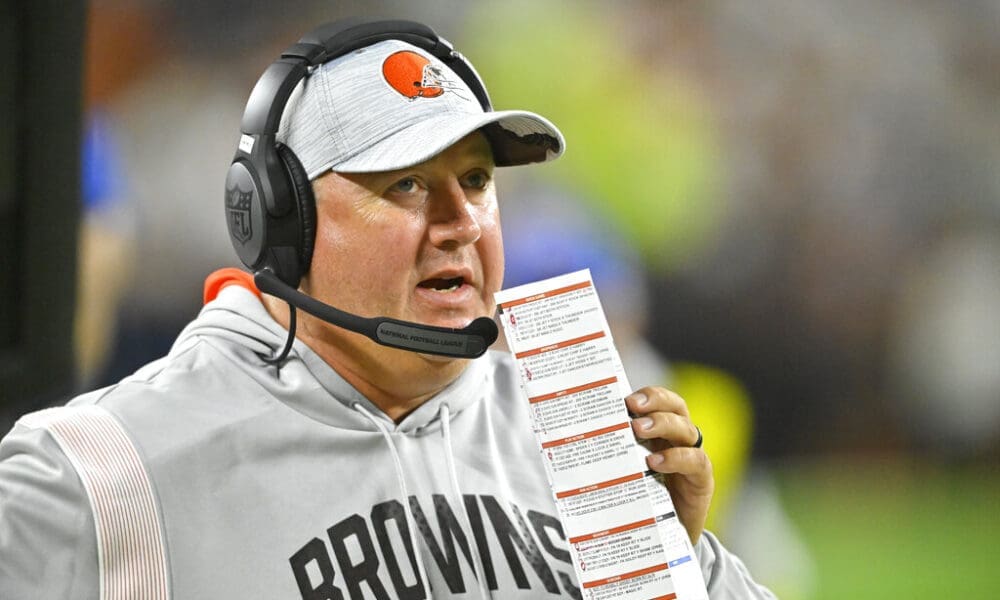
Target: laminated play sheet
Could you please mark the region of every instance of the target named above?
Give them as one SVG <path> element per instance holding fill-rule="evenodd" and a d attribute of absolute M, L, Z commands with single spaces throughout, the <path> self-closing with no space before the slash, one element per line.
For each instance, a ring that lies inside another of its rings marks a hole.
<path fill-rule="evenodd" d="M 519 371 L 524 400 L 530 404 L 534 430 L 570 549 L 584 599 L 657 599 L 702 600 L 708 598 L 701 572 L 687 535 L 677 517 L 668 492 L 652 475 L 644 461 L 648 451 L 635 440 L 624 399 L 631 391 L 588 269 L 498 292 L 496 298 L 504 331 Z"/>

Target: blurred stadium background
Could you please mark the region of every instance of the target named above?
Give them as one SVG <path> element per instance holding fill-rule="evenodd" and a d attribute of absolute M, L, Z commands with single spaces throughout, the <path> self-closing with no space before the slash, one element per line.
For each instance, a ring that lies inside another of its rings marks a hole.
<path fill-rule="evenodd" d="M 534 109 L 560 125 L 569 140 L 566 156 L 554 165 L 500 173 L 499 190 L 511 261 L 509 283 L 540 270 L 592 266 L 620 343 L 641 339 L 646 365 L 683 387 L 692 372 L 709 394 L 737 398 L 734 410 L 715 406 L 739 444 L 715 440 L 732 487 L 744 486 L 715 521 L 720 533 L 783 598 L 996 598 L 1000 590 L 1000 326 L 1000 4 L 994 0 L 829 2 L 819 0 L 593 1 L 433 1 L 95 0 L 87 4 L 83 38 L 80 219 L 74 390 L 108 384 L 166 352 L 173 337 L 199 308 L 204 275 L 236 261 L 223 228 L 222 186 L 246 98 L 258 75 L 282 48 L 317 23 L 349 15 L 411 18 L 430 24 L 473 61 L 489 86 L 495 106 Z M 541 264 L 557 253 L 521 252 L 539 239 L 526 224 L 534 221 L 579 250 L 567 264 Z M 52 393 L 26 397 L 0 390 L 0 425 L 6 432 L 18 414 L 53 401 Z"/>

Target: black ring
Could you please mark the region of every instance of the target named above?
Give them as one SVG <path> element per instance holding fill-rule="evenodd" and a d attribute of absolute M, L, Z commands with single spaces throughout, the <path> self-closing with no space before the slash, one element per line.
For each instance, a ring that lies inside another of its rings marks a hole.
<path fill-rule="evenodd" d="M 701 448 L 703 443 L 703 436 L 702 432 L 699 427 L 695 425 L 696 430 L 698 434 L 697 441 L 691 446 L 694 448 Z"/>

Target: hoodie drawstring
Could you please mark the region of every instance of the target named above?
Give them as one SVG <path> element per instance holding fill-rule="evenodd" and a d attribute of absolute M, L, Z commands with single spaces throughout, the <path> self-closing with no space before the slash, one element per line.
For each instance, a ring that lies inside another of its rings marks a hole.
<path fill-rule="evenodd" d="M 457 501 L 469 532 L 474 534 L 474 530 L 464 501 L 464 497 L 458 479 L 454 459 L 451 441 L 450 424 L 450 408 L 446 403 L 442 403 L 439 412 L 442 425 L 442 436 L 445 447 L 446 462 L 453 492 L 457 495 Z M 477 545 L 473 543 L 470 547 L 475 575 L 477 579 L 481 600 L 486 600 L 492 597 L 487 584 Z"/>
<path fill-rule="evenodd" d="M 410 497 L 406 483 L 403 468 L 397 448 L 387 427 L 360 403 L 355 403 L 351 406 L 364 416 L 379 429 L 390 451 L 394 464 L 398 484 L 403 497 L 403 507 L 418 569 L 418 576 L 428 598 L 430 598 L 430 587 L 422 557 L 422 553 L 418 546 L 418 539 L 414 526 L 415 520 L 410 505 Z"/>

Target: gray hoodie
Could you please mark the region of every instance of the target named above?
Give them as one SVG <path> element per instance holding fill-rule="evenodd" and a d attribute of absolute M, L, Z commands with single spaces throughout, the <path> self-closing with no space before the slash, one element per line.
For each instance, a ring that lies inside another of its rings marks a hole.
<path fill-rule="evenodd" d="M 290 359 L 279 371 L 262 360 L 280 349 L 287 332 L 273 321 L 252 291 L 233 285 L 224 289 L 181 334 L 169 354 L 114 386 L 80 396 L 66 406 L 24 416 L 0 444 L 0 599 L 130 598 L 504 598 L 581 597 L 511 359 L 495 351 L 471 362 L 461 377 L 396 425 L 307 347 L 297 340 Z M 706 532 L 695 548 L 712 598 L 771 598 L 770 593 L 753 582 L 741 563 Z"/>

